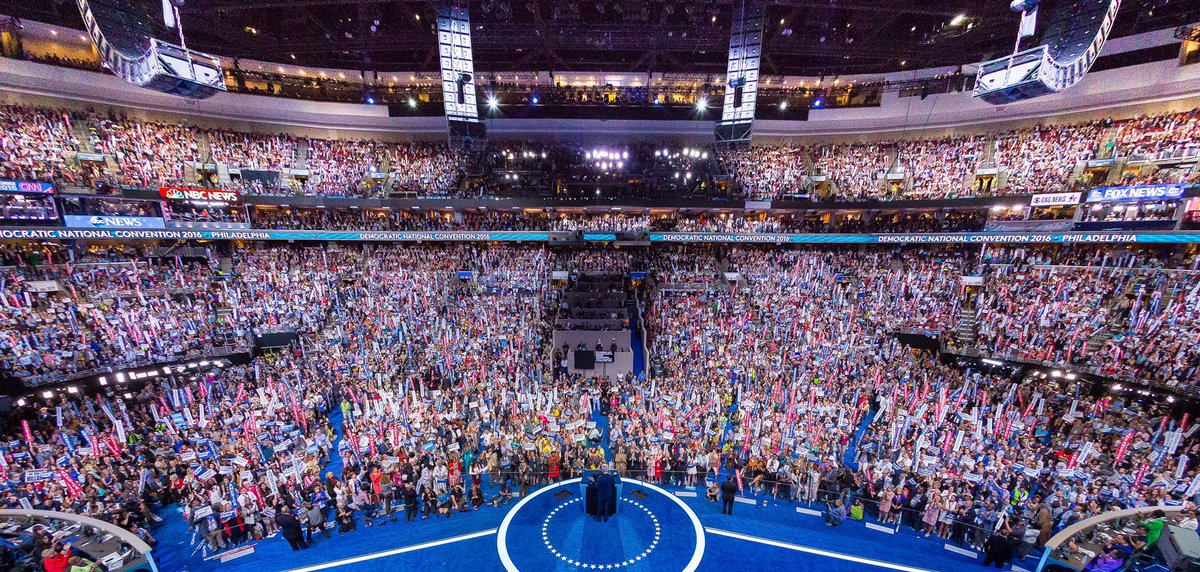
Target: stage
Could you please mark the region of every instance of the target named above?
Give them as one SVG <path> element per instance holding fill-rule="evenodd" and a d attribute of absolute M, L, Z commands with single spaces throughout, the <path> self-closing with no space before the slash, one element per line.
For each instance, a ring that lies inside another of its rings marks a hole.
<path fill-rule="evenodd" d="M 497 550 L 501 562 L 506 571 L 599 569 L 610 570 L 680 570 L 690 572 L 696 570 L 704 553 L 705 535 L 701 522 L 694 512 L 677 497 L 656 486 L 633 480 L 624 480 L 616 515 L 600 523 L 584 513 L 578 478 L 537 490 L 519 502 L 506 516 L 497 533 Z"/>
<path fill-rule="evenodd" d="M 579 479 L 573 479 L 531 491 L 526 497 L 499 508 L 489 507 L 470 513 L 366 529 L 362 525 L 354 532 L 327 540 L 318 535 L 312 548 L 294 553 L 278 536 L 257 542 L 253 553 L 224 563 L 199 561 L 167 543 L 186 534 L 186 527 L 175 517 L 159 536 L 160 569 L 182 572 L 318 572 L 323 570 L 384 572 L 397 569 L 522 571 L 530 572 L 610 570 L 668 572 L 724 572 L 751 561 L 756 567 L 819 572 L 847 572 L 865 570 L 912 572 L 969 572 L 985 570 L 973 552 L 933 539 L 924 539 L 908 531 L 894 532 L 878 525 L 849 521 L 836 528 L 827 527 L 815 510 L 777 499 L 757 500 L 738 496 L 732 516 L 720 514 L 719 503 L 704 501 L 702 489 L 667 489 L 635 480 L 623 479 L 617 514 L 604 524 L 585 514 Z M 1030 569 L 1036 566 L 1036 558 L 1017 564 Z"/>

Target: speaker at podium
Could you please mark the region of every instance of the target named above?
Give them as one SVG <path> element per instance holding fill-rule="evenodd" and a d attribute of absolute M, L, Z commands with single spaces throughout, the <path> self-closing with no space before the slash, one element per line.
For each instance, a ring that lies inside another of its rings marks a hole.
<path fill-rule="evenodd" d="M 579 484 L 584 501 L 584 510 L 587 515 L 603 519 L 616 514 L 623 489 L 623 484 L 619 476 L 614 473 L 606 466 L 604 470 L 591 470 L 585 472 Z"/>

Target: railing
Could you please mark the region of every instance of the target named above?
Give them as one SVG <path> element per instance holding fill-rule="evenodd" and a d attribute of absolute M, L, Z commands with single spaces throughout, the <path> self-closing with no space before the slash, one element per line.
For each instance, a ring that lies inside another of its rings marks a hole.
<path fill-rule="evenodd" d="M 204 349 L 173 356 L 163 356 L 159 359 L 149 359 L 117 364 L 73 372 L 69 374 L 45 374 L 17 378 L 28 388 L 34 388 L 50 384 L 64 383 L 101 375 L 146 367 L 171 365 L 184 361 L 206 358 L 221 358 L 249 351 L 250 346 L 229 346 L 209 346 Z"/>
<path fill-rule="evenodd" d="M 1013 355 L 1007 352 L 993 353 L 984 351 L 976 347 L 954 347 L 943 342 L 941 351 L 948 354 L 974 358 L 988 358 L 1020 363 L 1042 367 L 1067 370 L 1101 378 L 1130 383 L 1154 388 L 1193 398 L 1200 398 L 1200 388 L 1192 387 L 1171 386 L 1163 383 L 1139 379 L 1131 374 L 1107 371 L 1100 367 L 1075 365 L 1067 364 L 1050 360 L 1037 360 Z"/>
<path fill-rule="evenodd" d="M 1085 519 L 1063 529 L 1049 539 L 1037 570 L 1083 570 L 1092 558 L 1100 555 L 1103 546 L 1118 535 L 1125 534 L 1123 530 L 1149 517 L 1151 510 L 1162 510 L 1167 516 L 1167 520 L 1175 520 L 1185 510 L 1181 507 L 1153 507 L 1124 509 L 1107 512 Z M 1146 555 L 1126 554 L 1126 563 L 1138 559 L 1145 559 Z"/>
<path fill-rule="evenodd" d="M 46 526 L 53 534 L 69 528 L 57 526 L 62 522 L 78 527 L 71 535 L 80 537 L 80 541 L 74 542 L 73 547 L 81 550 L 102 563 L 111 554 L 117 554 L 121 562 L 120 566 L 107 566 L 108 572 L 119 572 L 141 570 L 159 571 L 151 553 L 152 547 L 136 535 L 115 525 L 88 516 L 44 510 L 20 510 L 0 509 L 0 523 L 14 524 L 24 529 L 40 525 Z M 117 542 L 103 539 L 105 535 L 111 535 Z M 36 559 L 41 555 L 30 555 Z M 35 570 L 43 570 L 39 565 Z"/>

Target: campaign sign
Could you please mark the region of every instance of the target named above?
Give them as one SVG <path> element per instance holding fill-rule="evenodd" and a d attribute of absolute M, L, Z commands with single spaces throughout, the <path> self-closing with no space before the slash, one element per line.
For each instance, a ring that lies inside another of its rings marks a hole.
<path fill-rule="evenodd" d="M 46 469 L 32 469 L 24 471 L 23 481 L 27 484 L 49 481 L 53 478 L 54 472 Z"/>

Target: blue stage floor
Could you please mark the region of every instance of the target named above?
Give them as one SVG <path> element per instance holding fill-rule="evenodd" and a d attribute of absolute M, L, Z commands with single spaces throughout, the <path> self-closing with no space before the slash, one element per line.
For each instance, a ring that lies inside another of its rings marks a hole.
<path fill-rule="evenodd" d="M 724 572 L 751 561 L 756 568 L 823 571 L 880 570 L 955 572 L 983 571 L 978 558 L 947 549 L 942 541 L 922 538 L 906 530 L 894 535 L 866 527 L 862 522 L 848 521 L 838 528 L 827 527 L 819 516 L 798 512 L 792 503 L 771 501 L 764 507 L 738 502 L 731 517 L 720 513 L 718 504 L 625 481 L 619 515 L 608 523 L 596 523 L 583 514 L 578 485 L 565 485 L 535 490 L 524 501 L 452 517 L 393 523 L 369 529 L 362 526 L 341 538 L 334 530 L 332 540 L 318 536 L 308 550 L 294 552 L 278 537 L 257 542 L 254 553 L 223 563 L 188 555 L 190 535 L 177 515 L 166 515 L 166 523 L 155 531 L 161 545 L 154 551 L 163 572 L 244 572 L 342 570 L 380 571 L 401 569 L 526 571 L 623 570 L 666 572 L 690 570 Z M 499 543 L 504 545 L 512 567 L 505 567 Z M 1017 564 L 1031 570 L 1037 563 L 1033 558 Z M 699 560 L 689 569 L 700 536 Z M 648 494 L 636 499 L 630 493 L 639 490 Z M 571 496 L 556 496 L 562 490 L 570 491 Z"/>

